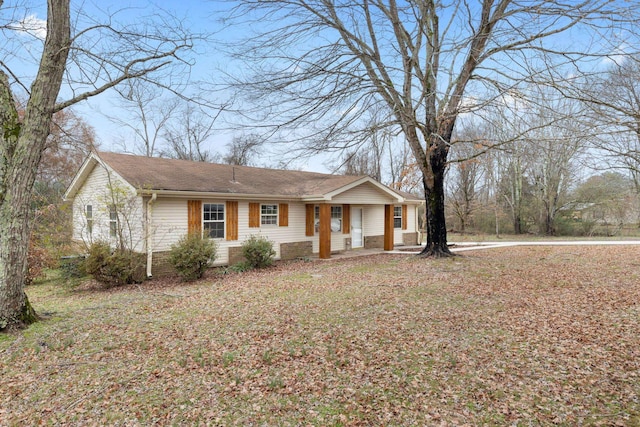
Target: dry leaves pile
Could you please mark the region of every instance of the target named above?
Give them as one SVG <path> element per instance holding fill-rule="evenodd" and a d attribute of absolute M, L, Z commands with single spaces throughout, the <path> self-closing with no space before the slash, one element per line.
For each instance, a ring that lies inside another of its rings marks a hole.
<path fill-rule="evenodd" d="M 14 337 L 0 339 L 0 424 L 242 425 L 640 425 L 640 260 L 637 247 L 537 247 L 484 250 L 447 260 L 423 260 L 407 255 L 381 255 L 332 261 L 283 264 L 269 270 L 219 277 L 211 273 L 208 279 L 189 286 L 157 281 L 117 290 L 75 289 L 43 284 L 28 288 L 35 309 L 53 312 L 51 318 Z"/>

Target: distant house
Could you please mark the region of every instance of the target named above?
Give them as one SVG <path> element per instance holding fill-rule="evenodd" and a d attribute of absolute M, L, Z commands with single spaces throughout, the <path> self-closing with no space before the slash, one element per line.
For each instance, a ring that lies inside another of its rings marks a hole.
<path fill-rule="evenodd" d="M 147 275 L 166 273 L 168 268 L 166 261 L 171 246 L 188 233 L 200 233 L 218 242 L 217 265 L 234 264 L 242 259 L 241 245 L 250 235 L 262 235 L 273 241 L 277 259 L 292 259 L 318 254 L 320 258 L 330 258 L 332 252 L 369 248 L 393 249 L 396 244 L 412 245 L 418 242 L 418 207 L 422 201 L 408 194 L 395 191 L 367 176 L 345 176 L 295 171 L 236 166 L 100 152 L 91 154 L 83 164 L 64 196 L 73 205 L 73 239 L 84 242 L 105 241 L 115 244 L 117 239 L 124 240 L 129 248 L 147 254 Z"/>

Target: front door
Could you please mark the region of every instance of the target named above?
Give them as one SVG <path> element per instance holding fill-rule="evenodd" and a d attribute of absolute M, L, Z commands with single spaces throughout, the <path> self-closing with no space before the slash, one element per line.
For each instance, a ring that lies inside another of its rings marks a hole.
<path fill-rule="evenodd" d="M 361 248 L 363 245 L 363 239 L 362 216 L 362 208 L 351 208 L 351 230 L 352 248 Z"/>

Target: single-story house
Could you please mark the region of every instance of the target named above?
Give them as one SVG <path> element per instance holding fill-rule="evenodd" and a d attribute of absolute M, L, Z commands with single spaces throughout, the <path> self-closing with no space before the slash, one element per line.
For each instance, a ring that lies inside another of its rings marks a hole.
<path fill-rule="evenodd" d="M 318 254 L 320 258 L 330 258 L 331 253 L 368 248 L 393 249 L 394 245 L 415 245 L 418 240 L 418 207 L 423 200 L 409 194 L 396 191 L 367 176 L 345 176 L 290 170 L 282 170 L 217 164 L 104 152 L 96 152 L 88 156 L 65 193 L 65 198 L 73 203 L 73 240 L 85 242 L 106 241 L 114 245 L 121 241 L 130 249 L 147 254 L 147 275 L 170 272 L 166 260 L 171 247 L 184 235 L 195 232 L 216 240 L 218 249 L 215 265 L 229 265 L 242 260 L 241 245 L 250 235 L 263 235 L 274 243 L 277 259 L 292 259 Z"/>

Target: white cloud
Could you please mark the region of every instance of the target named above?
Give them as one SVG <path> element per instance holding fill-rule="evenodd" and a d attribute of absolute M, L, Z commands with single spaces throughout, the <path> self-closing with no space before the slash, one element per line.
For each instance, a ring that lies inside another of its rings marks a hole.
<path fill-rule="evenodd" d="M 46 36 L 47 29 L 46 25 L 46 21 L 41 19 L 34 15 L 29 15 L 22 20 L 10 25 L 10 28 L 19 32 L 23 32 L 33 36 L 39 39 L 44 40 Z"/>
<path fill-rule="evenodd" d="M 608 55 L 602 61 L 603 64 L 608 66 L 611 65 L 621 65 L 626 59 L 628 55 L 628 51 L 630 50 L 630 46 L 627 43 L 623 42 L 617 47 Z"/>

